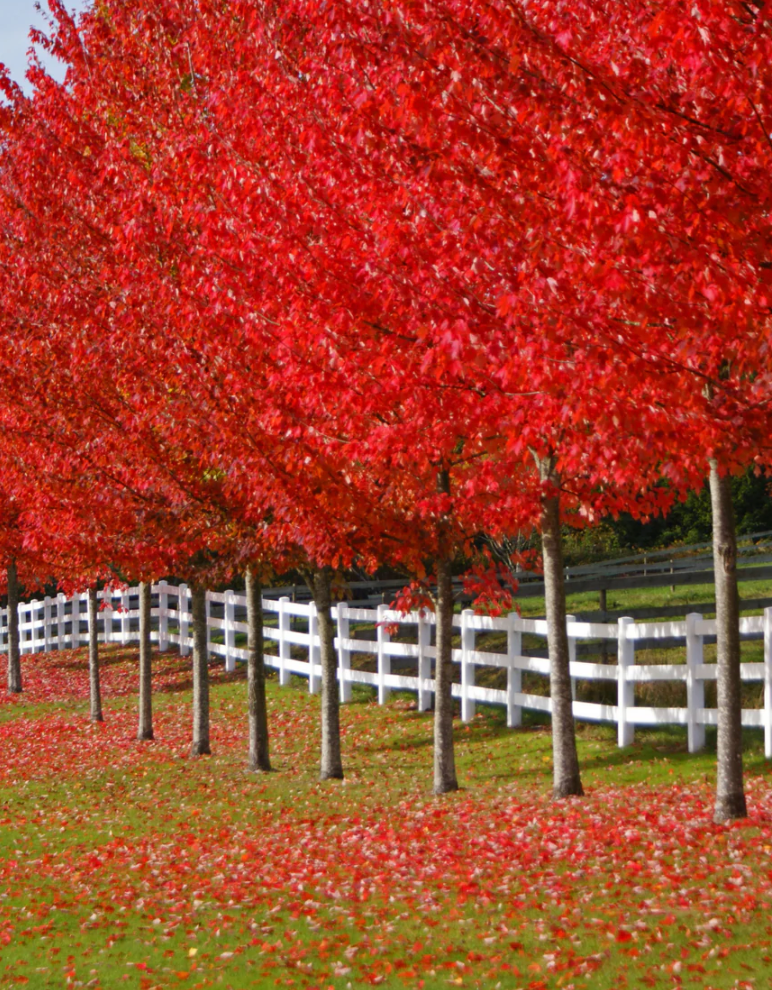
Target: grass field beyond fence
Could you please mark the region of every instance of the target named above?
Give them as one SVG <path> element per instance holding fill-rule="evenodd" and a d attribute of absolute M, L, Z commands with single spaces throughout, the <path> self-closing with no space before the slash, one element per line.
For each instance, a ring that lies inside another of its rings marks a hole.
<path fill-rule="evenodd" d="M 686 754 L 685 730 L 639 731 L 634 747 L 618 750 L 612 727 L 578 727 L 586 797 L 556 804 L 550 800 L 551 754 L 548 726 L 533 716 L 521 730 L 506 730 L 503 711 L 481 710 L 469 725 L 456 724 L 461 792 L 441 799 L 430 796 L 432 714 L 418 714 L 413 697 L 398 695 L 381 708 L 365 688 L 342 711 L 345 783 L 317 782 L 318 701 L 300 680 L 283 689 L 268 685 L 275 773 L 257 777 L 245 768 L 245 685 L 241 669 L 229 677 L 212 665 L 213 757 L 189 760 L 190 661 L 167 654 L 156 662 L 156 742 L 136 743 L 135 651 L 113 646 L 105 651 L 105 725 L 89 724 L 85 650 L 23 657 L 27 692 L 0 707 L 0 982 L 3 986 L 112 988 L 231 987 L 355 988 L 360 987 L 608 988 L 641 987 L 762 988 L 772 975 L 772 785 L 758 732 L 747 734 L 749 820 L 725 828 L 710 823 L 715 753 Z"/>

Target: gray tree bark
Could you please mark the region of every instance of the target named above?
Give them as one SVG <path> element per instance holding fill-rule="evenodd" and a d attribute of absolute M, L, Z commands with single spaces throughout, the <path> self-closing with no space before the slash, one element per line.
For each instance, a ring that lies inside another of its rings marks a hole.
<path fill-rule="evenodd" d="M 206 592 L 204 587 L 194 584 L 191 587 L 191 603 L 193 642 L 193 739 L 191 749 L 192 757 L 211 753 L 210 742 L 209 689 L 206 608 Z"/>
<path fill-rule="evenodd" d="M 553 772 L 553 794 L 556 799 L 583 794 L 579 768 L 572 703 L 569 649 L 566 624 L 566 604 L 560 519 L 560 504 L 558 495 L 545 495 L 542 499 L 541 521 L 545 591 L 545 607 L 548 631 L 548 648 L 550 663 L 550 692 L 552 708 Z M 542 481 L 558 484 L 553 458 L 539 460 L 539 467 Z"/>
<path fill-rule="evenodd" d="M 98 629 L 97 625 L 98 617 L 98 604 L 97 589 L 94 585 L 88 588 L 89 640 L 89 674 L 90 696 L 90 719 L 95 722 L 104 722 L 102 709 L 100 679 Z"/>
<path fill-rule="evenodd" d="M 321 746 L 320 779 L 343 779 L 344 775 L 342 765 L 339 710 L 340 706 L 340 691 L 337 676 L 337 657 L 334 645 L 335 629 L 331 614 L 332 602 L 332 570 L 328 566 L 312 572 L 312 592 L 317 611 L 320 642 L 320 657 L 322 670 L 321 685 Z"/>
<path fill-rule="evenodd" d="M 739 598 L 737 582 L 737 550 L 735 524 L 729 475 L 720 476 L 717 461 L 712 458 L 709 462 L 714 560 L 717 632 L 717 697 L 718 719 L 717 754 L 717 781 L 714 820 L 719 823 L 732 819 L 747 817 L 747 810 L 743 781 L 739 615 Z"/>
<path fill-rule="evenodd" d="M 11 694 L 22 693 L 22 676 L 20 654 L 20 637 L 18 611 L 19 601 L 19 586 L 16 562 L 12 560 L 9 564 L 7 570 L 8 630 L 8 669 L 7 692 Z"/>
<path fill-rule="evenodd" d="M 444 794 L 458 789 L 454 753 L 452 679 L 453 670 L 452 653 L 452 625 L 454 604 L 453 599 L 451 559 L 440 559 L 437 564 L 436 634 L 435 689 L 434 746 L 434 774 L 433 789 L 435 794 Z"/>
<path fill-rule="evenodd" d="M 141 582 L 139 588 L 140 633 L 139 650 L 139 718 L 137 740 L 154 740 L 152 707 L 152 662 L 151 629 L 152 587 L 150 582 Z"/>
<path fill-rule="evenodd" d="M 269 752 L 269 732 L 266 699 L 262 594 L 261 584 L 250 567 L 245 574 L 247 609 L 248 641 L 248 700 L 249 722 L 249 766 L 251 770 L 267 772 L 271 771 Z"/>

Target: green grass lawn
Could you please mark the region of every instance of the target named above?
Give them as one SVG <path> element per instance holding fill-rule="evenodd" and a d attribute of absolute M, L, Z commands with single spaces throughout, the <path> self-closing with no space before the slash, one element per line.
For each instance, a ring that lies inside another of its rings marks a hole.
<path fill-rule="evenodd" d="M 293 987 L 322 990 L 364 986 L 516 988 L 767 987 L 772 976 L 772 789 L 759 733 L 747 733 L 746 750 L 750 819 L 722 828 L 710 823 L 715 752 L 688 755 L 683 730 L 639 732 L 634 747 L 618 750 L 612 727 L 578 727 L 586 798 L 558 803 L 550 801 L 551 750 L 548 725 L 534 717 L 521 730 L 506 730 L 502 712 L 481 707 L 475 720 L 456 731 L 460 792 L 441 799 L 430 795 L 432 714 L 418 714 L 412 696 L 397 696 L 381 709 L 365 688 L 342 710 L 345 782 L 317 782 L 318 701 L 299 678 L 283 690 L 271 681 L 269 695 L 275 773 L 257 776 L 246 771 L 244 671 L 229 676 L 212 667 L 212 758 L 189 759 L 189 662 L 166 654 L 156 662 L 156 742 L 136 743 L 135 653 L 113 646 L 105 652 L 105 726 L 88 723 L 86 651 L 23 658 L 28 693 L 0 708 L 0 983 L 34 987 Z"/>
<path fill-rule="evenodd" d="M 641 609 L 668 606 L 684 606 L 684 614 L 695 610 L 694 606 L 714 602 L 714 584 L 676 586 L 672 592 L 669 587 L 614 590 L 607 591 L 607 611 L 629 610 L 634 617 L 636 609 Z M 598 592 L 583 592 L 567 595 L 568 612 L 582 612 L 598 610 Z M 772 597 L 772 581 L 742 581 L 739 586 L 741 599 Z M 524 616 L 544 615 L 544 598 L 521 598 L 518 603 Z M 704 608 L 703 613 L 706 617 L 714 615 L 714 608 Z M 748 615 L 759 614 L 759 610 L 750 610 L 742 613 Z"/>

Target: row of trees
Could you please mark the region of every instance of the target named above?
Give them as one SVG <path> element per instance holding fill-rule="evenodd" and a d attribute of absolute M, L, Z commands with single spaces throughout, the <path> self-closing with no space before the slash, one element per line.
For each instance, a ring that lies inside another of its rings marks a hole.
<path fill-rule="evenodd" d="M 203 594 L 207 584 L 244 572 L 250 601 L 250 758 L 254 768 L 269 768 L 259 589 L 273 575 L 294 567 L 305 572 L 318 609 L 322 665 L 322 778 L 343 776 L 331 604 L 335 570 L 389 564 L 430 589 L 437 617 L 434 790 L 456 789 L 451 700 L 452 566 L 484 533 L 496 540 L 533 525 L 541 529 L 551 665 L 555 796 L 582 794 L 572 715 L 561 532 L 624 511 L 645 520 L 710 479 L 715 547 L 719 677 L 717 821 L 744 815 L 739 697 L 739 623 L 730 474 L 769 463 L 772 100 L 769 95 L 772 31 L 761 4 L 664 1 L 658 4 L 486 0 L 333 0 L 100 1 L 75 24 L 59 0 L 49 0 L 53 26 L 43 43 L 69 66 L 61 86 L 33 63 L 29 98 L 5 75 L 0 113 L 0 317 L 3 539 L 11 599 L 16 585 L 63 573 L 69 588 L 176 573 L 194 589 L 194 754 L 209 751 Z M 152 735 L 148 635 L 141 650 L 141 737 Z M 22 686 L 11 644 L 9 689 Z"/>

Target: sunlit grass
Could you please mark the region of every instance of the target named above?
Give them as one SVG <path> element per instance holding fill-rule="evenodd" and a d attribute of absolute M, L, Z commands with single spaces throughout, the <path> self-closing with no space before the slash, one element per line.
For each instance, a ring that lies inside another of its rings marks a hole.
<path fill-rule="evenodd" d="M 528 716 L 522 730 L 507 730 L 503 711 L 480 706 L 472 723 L 455 725 L 460 792 L 443 798 L 431 796 L 432 713 L 417 713 L 412 695 L 398 694 L 379 708 L 370 689 L 355 687 L 353 701 L 342 710 L 345 783 L 318 783 L 318 708 L 302 678 L 283 689 L 269 683 L 274 774 L 256 775 L 247 771 L 244 670 L 230 676 L 212 667 L 212 758 L 188 759 L 190 705 L 188 661 L 169 656 L 157 661 L 156 742 L 135 742 L 135 654 L 115 647 L 105 677 L 106 725 L 89 724 L 83 652 L 24 659 L 31 695 L 1 708 L 0 930 L 3 985 L 125 987 L 257 987 L 342 988 L 367 986 L 523 988 L 738 987 L 746 977 L 769 983 L 772 792 L 758 732 L 745 734 L 751 821 L 723 829 L 709 822 L 715 774 L 714 735 L 703 754 L 687 754 L 684 729 L 638 732 L 634 746 L 619 751 L 612 727 L 579 726 L 578 740 L 587 797 L 554 805 L 549 796 L 552 768 L 550 731 L 543 719 Z"/>

